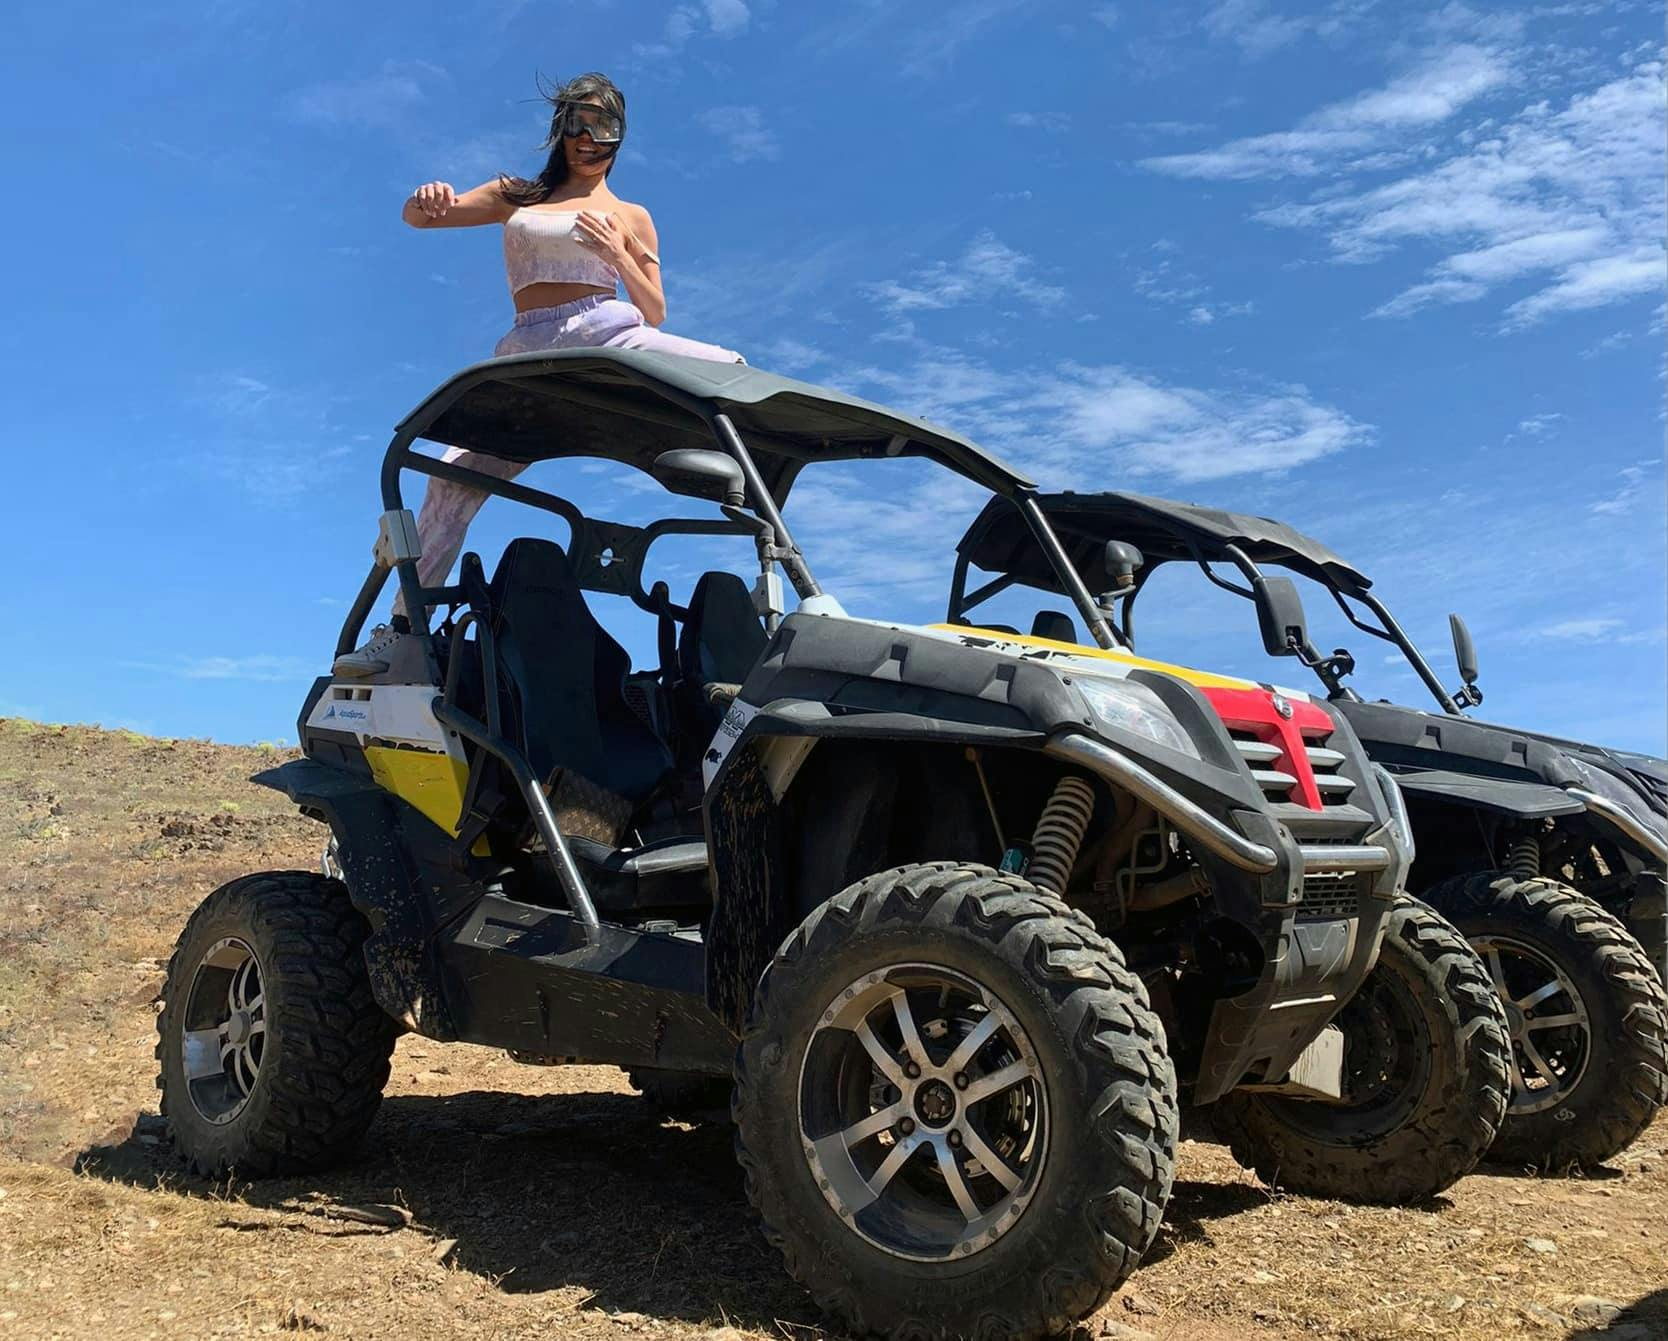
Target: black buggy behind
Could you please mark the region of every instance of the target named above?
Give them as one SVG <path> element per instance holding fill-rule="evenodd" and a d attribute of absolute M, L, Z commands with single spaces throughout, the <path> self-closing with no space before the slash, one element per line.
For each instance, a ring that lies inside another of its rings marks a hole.
<path fill-rule="evenodd" d="M 1321 586 L 1356 630 L 1393 646 L 1433 699 L 1437 711 L 1362 697 L 1350 686 L 1357 659 L 1342 647 L 1325 655 L 1310 645 L 1301 617 L 1264 646 L 1271 654 L 1292 656 L 1310 668 L 1376 762 L 1392 771 L 1407 800 L 1418 851 L 1408 886 L 1459 924 L 1485 958 L 1506 1007 L 1516 1050 L 1511 1107 L 1495 1155 L 1541 1165 L 1595 1164 L 1623 1149 L 1668 1099 L 1668 1003 L 1653 975 L 1668 981 L 1668 761 L 1475 719 L 1467 711 L 1481 703 L 1475 651 L 1462 619 L 1450 616 L 1461 683 L 1449 689 L 1379 595 L 1370 576 L 1315 539 L 1277 520 L 1126 492 L 1063 493 L 1038 499 L 1079 573 L 1099 572 L 1108 543 L 1133 546 L 1138 560 L 1119 596 L 1118 640 L 1134 649 L 1140 596 L 1157 571 L 1178 563 L 1251 603 L 1265 605 L 1273 572 L 1291 573 Z M 1019 516 L 996 498 L 960 540 L 950 617 L 959 618 L 970 567 L 1046 590 L 1059 589 L 1024 546 Z"/>

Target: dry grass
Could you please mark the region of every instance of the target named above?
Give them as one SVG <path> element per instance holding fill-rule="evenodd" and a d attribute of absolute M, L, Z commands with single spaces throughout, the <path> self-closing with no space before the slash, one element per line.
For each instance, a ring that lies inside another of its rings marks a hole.
<path fill-rule="evenodd" d="M 152 1004 L 172 940 L 192 905 L 217 883 L 252 869 L 313 865 L 321 833 L 274 795 L 244 783 L 274 752 L 0 721 L 0 1336 L 134 1338 L 312 1332 L 334 1336 L 665 1338 L 820 1337 L 819 1319 L 754 1232 L 725 1128 L 657 1121 L 612 1068 L 526 1069 L 489 1050 L 402 1039 L 387 1100 L 362 1154 L 349 1168 L 312 1180 L 217 1188 L 183 1176 L 155 1116 Z M 1662 1120 L 1615 1166 L 1585 1180 L 1536 1180 L 1497 1170 L 1469 1178 L 1431 1208 L 1391 1211 L 1269 1196 L 1214 1146 L 1188 1143 L 1162 1239 L 1103 1318 L 1167 1337 L 1480 1338 L 1583 1335 L 1574 1299 L 1592 1294 L 1635 1307 L 1609 1334 L 1668 1337 L 1668 1120 Z M 334 1217 L 331 1207 L 376 1203 L 409 1210 L 387 1227 Z"/>

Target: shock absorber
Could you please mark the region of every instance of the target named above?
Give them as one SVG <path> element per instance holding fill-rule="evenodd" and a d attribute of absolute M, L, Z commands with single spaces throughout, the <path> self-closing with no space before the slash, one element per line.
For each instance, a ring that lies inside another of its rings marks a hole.
<path fill-rule="evenodd" d="M 1026 873 L 1028 880 L 1047 892 L 1062 896 L 1095 808 L 1095 794 L 1092 784 L 1082 776 L 1066 775 L 1058 781 L 1039 818 L 1032 840 L 1033 855 Z"/>
<path fill-rule="evenodd" d="M 1541 873 L 1541 852 L 1539 839 L 1533 835 L 1523 835 L 1509 845 L 1506 855 L 1505 870 L 1515 880 L 1521 882 L 1537 878 Z"/>

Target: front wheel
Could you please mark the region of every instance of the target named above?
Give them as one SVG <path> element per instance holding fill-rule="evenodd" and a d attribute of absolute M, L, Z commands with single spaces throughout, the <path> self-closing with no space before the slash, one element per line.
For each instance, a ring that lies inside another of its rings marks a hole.
<path fill-rule="evenodd" d="M 311 1171 L 333 1162 L 350 1149 L 370 1124 L 380 1101 L 398 1028 L 373 999 L 361 947 L 370 930 L 339 881 L 306 872 L 273 872 L 243 877 L 217 889 L 194 911 L 178 941 L 167 972 L 157 1049 L 162 1110 L 180 1152 L 197 1172 L 214 1177 L 230 1171 L 249 1177 Z"/>
<path fill-rule="evenodd" d="M 761 978 L 738 1059 L 733 1106 L 748 1194 L 792 1275 L 857 1332 L 903 1337 L 1036 1337 L 1060 1331 L 1098 1307 L 1134 1267 L 1155 1235 L 1171 1186 L 1178 1117 L 1176 1076 L 1143 986 L 1087 919 L 1019 878 L 976 866 L 935 863 L 899 868 L 854 884 L 818 908 L 789 937 Z"/>
<path fill-rule="evenodd" d="M 1390 913 L 1377 964 L 1335 1021 L 1345 1035 L 1344 1096 L 1341 1102 L 1306 1100 L 1268 1093 L 1232 1091 L 1212 1108 L 1215 1126 L 1238 1162 L 1269 1183 L 1301 1194 L 1381 1204 L 1417 1203 L 1445 1189 L 1471 1170 L 1490 1147 L 1504 1117 L 1509 1089 L 1510 1048 L 1503 1012 L 1481 961 L 1452 926 L 1427 906 L 1402 896 Z"/>
<path fill-rule="evenodd" d="M 1553 1169 L 1595 1166 L 1629 1146 L 1668 1101 L 1668 997 L 1638 944 L 1619 921 L 1582 893 L 1549 877 L 1519 880 L 1497 871 L 1445 880 L 1428 891 L 1425 898 L 1449 916 L 1483 958 L 1506 1011 L 1512 1042 L 1511 1098 L 1506 1119 L 1490 1153 L 1493 1159 Z"/>

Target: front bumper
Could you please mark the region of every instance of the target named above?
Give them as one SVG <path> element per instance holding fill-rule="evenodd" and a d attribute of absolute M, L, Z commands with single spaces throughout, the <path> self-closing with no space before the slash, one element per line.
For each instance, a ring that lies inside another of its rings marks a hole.
<path fill-rule="evenodd" d="M 1067 732 L 1048 741 L 1047 753 L 1092 772 L 1151 806 L 1181 834 L 1210 873 L 1219 913 L 1256 939 L 1264 960 L 1258 980 L 1250 989 L 1213 1001 L 1192 1085 L 1193 1103 L 1209 1103 L 1248 1078 L 1278 1082 L 1359 987 L 1372 968 L 1393 900 L 1403 889 L 1415 854 L 1412 832 L 1398 787 L 1385 769 L 1369 766 L 1382 805 L 1375 807 L 1377 824 L 1355 842 L 1305 843 L 1269 811 L 1233 810 L 1233 825 L 1212 814 L 1131 759 L 1083 733 Z"/>
<path fill-rule="evenodd" d="M 1653 863 L 1659 867 L 1668 866 L 1668 841 L 1629 807 L 1586 789 L 1572 786 L 1565 789 L 1569 795 L 1582 803 L 1588 811 L 1606 821 L 1649 856 Z"/>

